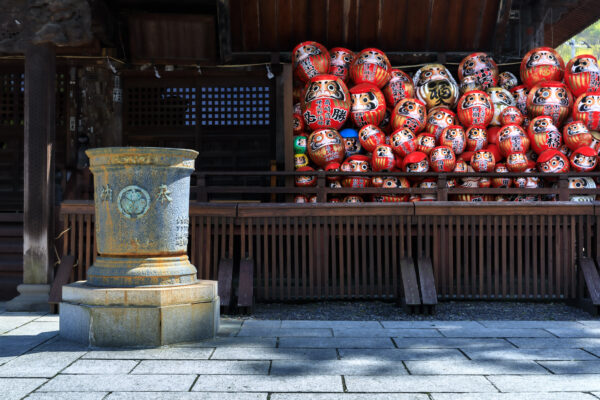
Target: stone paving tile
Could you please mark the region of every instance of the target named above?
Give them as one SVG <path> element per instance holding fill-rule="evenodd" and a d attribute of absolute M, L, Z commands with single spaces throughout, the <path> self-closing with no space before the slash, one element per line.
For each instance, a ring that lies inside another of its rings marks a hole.
<path fill-rule="evenodd" d="M 48 314 L 46 315 L 41 316 L 35 320 L 38 322 L 58 322 L 59 320 L 59 315 L 57 314 Z"/>
<path fill-rule="evenodd" d="M 402 328 L 392 329 L 385 328 L 373 329 L 367 329 L 361 328 L 359 329 L 333 329 L 334 336 L 339 337 L 443 337 L 436 329 L 406 329 Z"/>
<path fill-rule="evenodd" d="M 148 359 L 180 359 L 184 360 L 189 359 L 208 359 L 213 352 L 213 348 L 192 348 L 170 347 L 165 347 L 161 348 L 116 350 L 94 350 L 81 357 L 85 359 L 131 359 L 135 360 Z"/>
<path fill-rule="evenodd" d="M 23 325 L 4 334 L 6 336 L 27 336 L 44 334 L 48 334 L 53 336 L 58 334 L 59 326 L 58 321 L 50 322 L 43 322 L 33 321 Z"/>
<path fill-rule="evenodd" d="M 521 400 L 525 399 L 530 400 L 598 400 L 590 394 L 584 393 L 565 392 L 553 393 L 485 393 L 485 400 Z M 482 400 L 482 395 L 474 393 L 472 394 L 464 394 L 437 393 L 432 395 L 433 400 Z"/>
<path fill-rule="evenodd" d="M 357 359 L 352 360 L 346 359 L 347 360 L 307 361 L 285 360 L 273 361 L 270 374 L 273 375 L 298 376 L 317 375 L 359 375 L 363 376 L 380 375 L 407 375 L 408 373 L 401 362 L 397 361 L 385 361 L 381 360 L 375 361 L 368 361 Z"/>
<path fill-rule="evenodd" d="M 520 348 L 593 348 L 600 348 L 600 339 L 590 338 L 508 338 L 507 340 Z"/>
<path fill-rule="evenodd" d="M 52 377 L 80 357 L 86 352 L 35 352 L 22 355 L 0 366 L 0 377 Z"/>
<path fill-rule="evenodd" d="M 512 349 L 488 350 L 484 348 L 476 349 L 464 348 L 463 351 L 468 357 L 474 360 L 599 360 L 599 358 L 589 353 L 579 349 L 548 348 L 540 349 Z"/>
<path fill-rule="evenodd" d="M 62 371 L 60 372 L 63 374 L 126 374 L 132 371 L 139 361 L 129 360 L 77 360 L 77 361 Z"/>
<path fill-rule="evenodd" d="M 598 346 L 593 346 L 587 347 L 587 346 L 583 348 L 583 350 L 592 354 L 600 358 L 600 347 Z"/>
<path fill-rule="evenodd" d="M 600 360 L 595 361 L 540 361 L 539 364 L 547 368 L 556 374 L 600 374 Z"/>
<path fill-rule="evenodd" d="M 503 339 L 479 339 L 457 338 L 393 338 L 398 348 L 470 348 L 479 347 L 489 349 L 513 349 L 516 348 L 507 341 Z"/>
<path fill-rule="evenodd" d="M 285 337 L 279 339 L 279 347 L 282 348 L 362 348 L 394 348 L 391 338 L 338 338 L 340 337 L 324 338 L 298 337 Z"/>
<path fill-rule="evenodd" d="M 337 359 L 337 353 L 334 348 L 324 349 L 283 348 L 238 348 L 233 347 L 229 348 L 217 348 L 211 358 L 211 360 L 293 360 L 333 360 Z"/>
<path fill-rule="evenodd" d="M 429 328 L 458 329 L 480 329 L 485 327 L 477 321 L 380 321 L 384 328 L 406 328 L 410 329 Z"/>
<path fill-rule="evenodd" d="M 239 331 L 242 325 L 243 321 L 241 320 L 222 318 L 220 321 L 218 335 L 223 336 L 235 336 Z"/>
<path fill-rule="evenodd" d="M 276 347 L 277 341 L 277 337 L 259 337 L 248 336 L 244 337 L 218 337 L 212 340 L 196 342 L 185 343 L 173 345 L 175 347 L 272 347 Z"/>
<path fill-rule="evenodd" d="M 429 398 L 426 394 L 410 393 L 400 393 L 392 394 L 394 393 L 379 394 L 373 393 L 369 394 L 343 393 L 313 393 L 309 394 L 303 393 L 273 393 L 270 398 L 272 400 L 428 400 Z"/>
<path fill-rule="evenodd" d="M 340 376 L 311 376 L 299 377 L 277 376 L 243 375 L 236 376 L 234 379 L 226 375 L 200 375 L 192 391 L 204 391 L 208 392 L 215 391 L 238 392 L 343 392 L 342 380 Z"/>
<path fill-rule="evenodd" d="M 583 392 L 600 391 L 600 375 L 579 374 L 581 375 L 496 375 L 488 376 L 488 379 L 502 392 Z"/>
<path fill-rule="evenodd" d="M 35 390 L 39 386 L 46 382 L 46 379 L 8 378 L 0 378 L 0 393 L 2 400 L 17 400 L 21 399 L 29 393 Z"/>
<path fill-rule="evenodd" d="M 53 337 L 45 334 L 41 335 L 29 336 L 16 336 L 0 335 L 0 357 L 5 358 L 13 358 L 25 353 L 46 341 L 47 341 Z"/>
<path fill-rule="evenodd" d="M 452 362 L 444 361 L 431 360 L 429 361 L 406 361 L 405 363 L 410 373 L 414 375 L 481 375 L 504 374 L 548 374 L 548 371 L 533 361 L 529 360 L 521 360 L 487 361 L 453 360 Z"/>
<path fill-rule="evenodd" d="M 281 328 L 282 322 L 281 320 L 244 320 L 242 326 L 246 328 L 251 328 L 249 327 L 258 328 Z"/>
<path fill-rule="evenodd" d="M 505 329 L 503 328 L 516 329 L 524 329 L 537 328 L 541 329 L 558 328 L 584 328 L 583 324 L 577 321 L 527 321 L 493 320 L 489 321 L 485 320 L 479 320 L 478 322 L 488 328 Z"/>
<path fill-rule="evenodd" d="M 210 392 L 173 392 L 169 393 L 143 392 L 112 392 L 105 400 L 266 400 L 268 395 L 267 393 L 245 393 L 242 395 L 236 393 Z"/>
<path fill-rule="evenodd" d="M 552 333 L 552 334 L 561 338 L 600 338 L 600 328 L 595 328 L 583 326 L 580 328 L 548 328 L 547 330 Z"/>
<path fill-rule="evenodd" d="M 44 392 L 83 391 L 87 392 L 140 391 L 188 391 L 196 379 L 196 375 L 58 375 L 43 386 L 37 391 Z"/>
<path fill-rule="evenodd" d="M 26 397 L 27 400 L 103 400 L 107 396 L 108 392 L 55 392 L 56 393 L 48 392 L 35 392 Z"/>
<path fill-rule="evenodd" d="M 218 374 L 241 375 L 265 375 L 269 373 L 270 361 L 229 361 L 207 360 L 144 360 L 130 373 L 135 374 Z"/>
<path fill-rule="evenodd" d="M 418 360 L 466 360 L 466 358 L 459 350 L 455 349 L 435 348 L 436 349 L 424 348 L 416 348 L 414 349 L 338 349 L 339 353 L 342 359 L 355 359 L 377 361 L 395 361 Z"/>
<path fill-rule="evenodd" d="M 540 329 L 503 329 L 487 328 L 471 329 L 467 328 L 447 329 L 441 328 L 440 331 L 445 337 L 482 338 L 506 338 L 511 337 L 534 338 L 546 338 L 544 337 L 552 338 L 553 336 L 547 331 Z"/>
<path fill-rule="evenodd" d="M 21 326 L 34 320 L 40 316 L 8 316 L 4 315 L 0 315 L 0 334 L 2 334 Z"/>
<path fill-rule="evenodd" d="M 322 328 L 345 329 L 358 329 L 362 328 L 375 329 L 381 329 L 382 325 L 377 321 L 322 321 L 300 320 L 283 320 L 281 326 L 283 328 Z"/>
<path fill-rule="evenodd" d="M 580 320 L 578 322 L 586 326 L 588 326 L 594 328 L 600 328 L 600 320 Z"/>
<path fill-rule="evenodd" d="M 288 328 L 248 328 L 242 327 L 236 337 L 252 336 L 265 337 L 332 337 L 332 329 L 310 329 Z"/>
<path fill-rule="evenodd" d="M 435 392 L 497 392 L 493 385 L 482 376 L 465 376 L 457 375 L 450 378 L 447 376 L 409 376 L 381 377 L 369 377 L 351 376 L 345 377 L 345 381 L 348 392 L 426 392 L 430 393 Z M 485 395 L 480 397 L 484 399 Z"/>

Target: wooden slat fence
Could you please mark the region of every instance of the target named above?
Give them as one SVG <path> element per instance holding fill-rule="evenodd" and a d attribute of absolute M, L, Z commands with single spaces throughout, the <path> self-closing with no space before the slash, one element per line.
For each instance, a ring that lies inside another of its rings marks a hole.
<path fill-rule="evenodd" d="M 470 203 L 452 202 L 377 204 L 295 204 L 281 203 L 259 204 L 217 204 L 191 202 L 190 207 L 190 237 L 189 254 L 200 279 L 217 279 L 219 260 L 230 257 L 237 264 L 241 258 L 252 258 L 255 263 L 254 285 L 256 300 L 279 301 L 334 299 L 391 299 L 398 296 L 400 260 L 405 257 L 429 257 L 432 263 L 439 299 L 508 299 L 531 300 L 572 299 L 584 294 L 577 280 L 576 259 L 583 255 L 597 260 L 600 241 L 600 202 L 581 204 L 565 202 L 521 203 Z M 93 202 L 70 202 L 62 204 L 61 213 L 65 228 L 63 254 L 73 253 L 77 259 L 72 279 L 85 279 L 85 272 L 95 257 L 93 218 Z"/>

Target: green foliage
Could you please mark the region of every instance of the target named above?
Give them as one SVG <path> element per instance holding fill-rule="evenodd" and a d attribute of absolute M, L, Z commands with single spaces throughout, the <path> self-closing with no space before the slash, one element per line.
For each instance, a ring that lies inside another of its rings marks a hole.
<path fill-rule="evenodd" d="M 572 38 L 577 45 L 575 55 L 586 54 L 591 54 L 600 59 L 600 19 L 587 28 L 556 48 L 566 64 L 571 59 L 572 51 L 571 45 L 569 43 Z M 580 42 L 586 42 L 591 48 L 586 47 Z"/>

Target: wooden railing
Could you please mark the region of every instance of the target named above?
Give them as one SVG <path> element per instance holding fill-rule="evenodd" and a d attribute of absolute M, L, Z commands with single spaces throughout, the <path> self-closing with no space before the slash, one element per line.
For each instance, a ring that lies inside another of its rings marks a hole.
<path fill-rule="evenodd" d="M 494 203 L 434 202 L 430 203 L 298 204 L 281 203 L 255 204 L 242 203 L 220 204 L 192 202 L 190 206 L 190 257 L 201 279 L 217 279 L 219 263 L 223 258 L 254 260 L 254 285 L 256 299 L 267 301 L 374 298 L 385 299 L 398 297 L 399 261 L 405 257 L 429 257 L 432 261 L 437 291 L 439 299 L 520 299 L 524 300 L 573 299 L 584 295 L 575 261 L 583 255 L 597 260 L 600 241 L 600 203 L 545 202 L 523 203 Z M 95 257 L 93 202 L 64 202 L 60 214 L 66 231 L 62 245 L 63 254 L 73 254 L 77 257 L 72 279 L 82 279 Z"/>

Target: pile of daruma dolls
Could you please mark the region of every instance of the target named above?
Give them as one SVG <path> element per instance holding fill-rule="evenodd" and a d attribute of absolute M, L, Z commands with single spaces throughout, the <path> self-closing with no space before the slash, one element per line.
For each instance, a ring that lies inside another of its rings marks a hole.
<path fill-rule="evenodd" d="M 327 49 L 317 42 L 302 42 L 292 51 L 295 80 L 294 131 L 295 168 L 299 172 L 316 170 L 356 172 L 355 176 L 327 176 L 328 185 L 333 188 L 381 187 L 391 189 L 389 194 L 328 196 L 329 202 L 395 202 L 435 200 L 435 195 L 394 194 L 393 188 L 436 188 L 437 179 L 418 177 L 372 177 L 361 175 L 366 172 L 539 172 L 559 174 L 570 171 L 587 172 L 596 170 L 600 146 L 600 72 L 594 55 L 578 55 L 566 65 L 553 48 L 542 47 L 531 50 L 523 58 L 520 68 L 521 85 L 515 75 L 508 71 L 500 73 L 494 60 L 485 53 L 474 53 L 464 58 L 458 68 L 458 84 L 444 64 L 423 65 L 413 76 L 392 67 L 385 53 L 375 48 L 367 48 L 356 54 L 345 48 Z M 448 180 L 448 187 L 538 188 L 557 184 L 555 179 L 525 176 L 521 178 L 471 177 Z M 463 201 L 528 201 L 551 200 L 556 196 L 526 195 L 494 195 L 460 194 L 449 199 Z M 590 177 L 569 177 L 569 188 L 596 188 L 596 183 Z M 296 176 L 295 183 L 297 187 L 316 186 L 317 180 L 314 175 Z M 571 195 L 571 201 L 593 201 L 594 195 Z M 316 196 L 296 195 L 295 202 L 315 202 Z"/>

